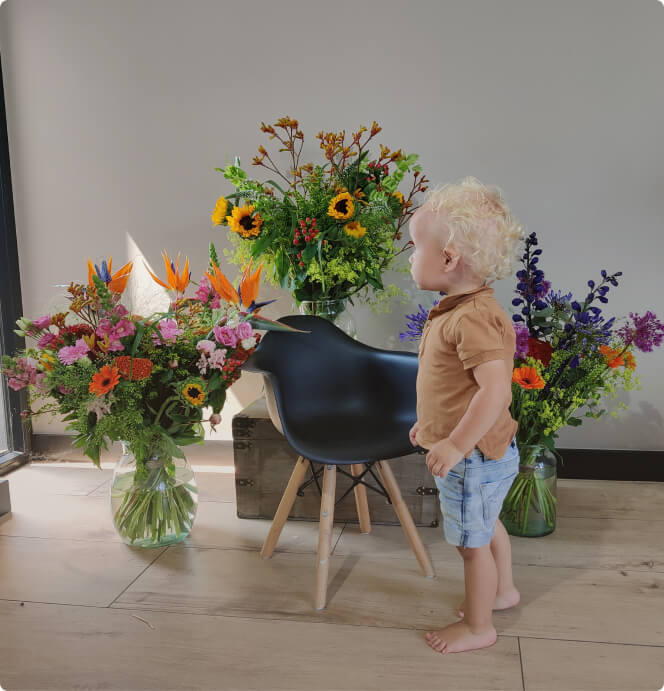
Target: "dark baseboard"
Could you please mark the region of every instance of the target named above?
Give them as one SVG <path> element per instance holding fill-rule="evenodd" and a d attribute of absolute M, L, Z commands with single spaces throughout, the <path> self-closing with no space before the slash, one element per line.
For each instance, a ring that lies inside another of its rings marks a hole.
<path fill-rule="evenodd" d="M 560 448 L 558 450 L 563 459 L 562 463 L 558 461 L 558 477 L 573 479 L 618 480 L 627 481 L 649 481 L 664 482 L 664 451 L 574 449 Z M 41 456 L 71 460 L 82 460 L 86 458 L 81 451 L 72 449 L 70 439 L 67 435 L 47 435 L 37 434 L 32 437 L 33 453 Z M 226 442 L 212 441 L 206 443 L 206 445 L 222 447 L 233 444 L 230 440 Z M 118 444 L 109 452 L 109 459 L 116 458 L 119 448 Z"/>
<path fill-rule="evenodd" d="M 649 481 L 664 482 L 664 451 L 617 450 L 571 449 L 562 448 L 558 450 L 563 459 L 562 463 L 558 461 L 557 471 L 559 478 L 637 481 Z"/>

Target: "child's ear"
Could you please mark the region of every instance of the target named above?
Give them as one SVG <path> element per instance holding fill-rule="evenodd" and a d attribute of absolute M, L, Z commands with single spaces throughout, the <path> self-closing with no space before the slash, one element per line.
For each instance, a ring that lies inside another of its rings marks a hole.
<path fill-rule="evenodd" d="M 460 256 L 452 246 L 446 246 L 442 252 L 442 259 L 445 271 L 454 270 L 458 263 L 460 258 Z"/>

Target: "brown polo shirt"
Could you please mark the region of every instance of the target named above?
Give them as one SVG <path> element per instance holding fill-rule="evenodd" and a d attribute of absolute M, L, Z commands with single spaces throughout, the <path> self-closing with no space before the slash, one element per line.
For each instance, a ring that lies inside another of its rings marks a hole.
<path fill-rule="evenodd" d="M 516 433 L 519 424 L 511 416 L 509 408 L 511 401 L 511 378 L 516 347 L 516 335 L 510 318 L 495 298 L 493 288 L 484 286 L 464 293 L 445 296 L 430 311 L 424 326 L 419 351 L 419 361 L 416 387 L 418 431 L 415 439 L 420 446 L 429 449 L 437 442 L 449 436 L 465 413 L 475 393 L 479 388 L 471 369 L 487 360 L 504 359 L 507 385 L 510 391 L 509 401 L 499 413 L 496 421 L 487 433 L 477 442 L 477 446 L 487 458 L 496 460 L 503 457 Z M 463 450 L 465 457 L 471 456 L 473 449 Z"/>

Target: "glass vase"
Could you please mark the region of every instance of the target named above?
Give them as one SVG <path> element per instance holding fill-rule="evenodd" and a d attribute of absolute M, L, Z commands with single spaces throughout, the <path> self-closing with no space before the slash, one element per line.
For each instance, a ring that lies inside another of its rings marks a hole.
<path fill-rule="evenodd" d="M 161 448 L 156 447 L 149 452 L 145 460 L 139 463 L 128 442 L 122 442 L 122 455 L 115 465 L 111 486 L 111 509 L 114 526 L 125 543 L 137 547 L 159 547 L 183 541 L 191 531 L 198 504 L 198 489 L 193 471 L 187 459 L 173 457 Z"/>
<path fill-rule="evenodd" d="M 500 517 L 509 535 L 527 537 L 538 537 L 553 533 L 556 523 L 556 511 L 557 457 L 552 451 L 542 445 L 525 445 L 519 447 L 521 461 L 518 474 L 505 498 Z"/>
<path fill-rule="evenodd" d="M 348 299 L 329 299 L 331 300 L 303 301 L 299 304 L 299 313 L 304 314 L 318 316 L 325 318 L 334 324 L 352 338 L 356 338 L 357 335 L 355 322 L 348 308 Z"/>

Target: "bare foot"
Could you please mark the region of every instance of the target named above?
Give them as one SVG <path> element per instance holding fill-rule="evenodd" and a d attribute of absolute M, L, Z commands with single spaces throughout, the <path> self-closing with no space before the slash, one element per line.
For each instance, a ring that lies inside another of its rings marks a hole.
<path fill-rule="evenodd" d="M 427 633 L 425 636 L 427 643 L 433 650 L 443 653 L 450 653 L 459 652 L 488 647 L 496 643 L 497 635 L 495 628 L 491 627 L 482 632 L 473 633 L 468 625 L 465 621 L 462 620 L 437 631 Z"/>
<path fill-rule="evenodd" d="M 520 592 L 515 588 L 506 592 L 496 596 L 494 603 L 493 610 L 503 610 L 514 606 L 520 602 Z M 458 613 L 461 618 L 464 618 L 465 600 L 460 606 Z"/>

